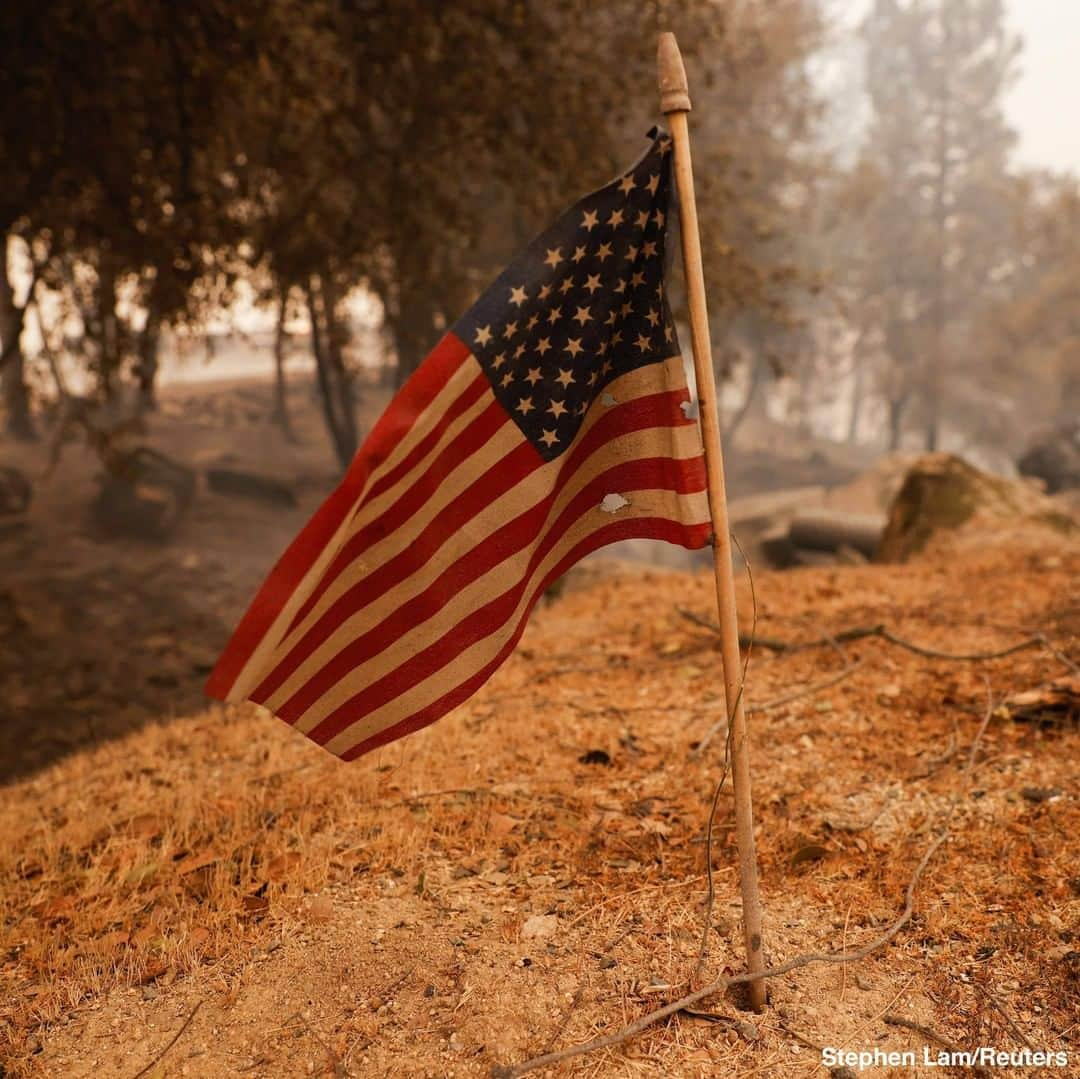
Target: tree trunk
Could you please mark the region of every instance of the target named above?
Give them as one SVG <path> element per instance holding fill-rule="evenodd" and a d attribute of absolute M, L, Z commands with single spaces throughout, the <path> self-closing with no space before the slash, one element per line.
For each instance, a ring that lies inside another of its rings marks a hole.
<path fill-rule="evenodd" d="M 311 324 L 312 346 L 315 357 L 319 392 L 325 421 L 337 459 L 344 470 L 349 467 L 358 447 L 358 438 L 350 386 L 342 355 L 342 332 L 335 315 L 333 287 L 328 275 L 312 276 L 307 295 Z"/>
<path fill-rule="evenodd" d="M 761 387 L 765 365 L 759 358 L 755 357 L 750 360 L 752 365 L 749 385 L 744 400 L 726 427 L 723 433 L 724 442 L 732 442 L 741 425 L 750 413 Z"/>
<path fill-rule="evenodd" d="M 392 320 L 392 326 L 397 362 L 395 370 L 395 387 L 400 388 L 420 365 L 435 343 L 433 339 L 435 320 L 434 306 L 427 296 L 406 296 L 400 300 L 397 317 Z"/>
<path fill-rule="evenodd" d="M 33 441 L 36 437 L 36 430 L 32 418 L 28 388 L 25 377 L 25 360 L 21 345 L 21 341 L 26 305 L 20 308 L 15 305 L 14 290 L 8 274 L 7 255 L 7 239 L 4 237 L 0 258 L 0 394 L 6 415 L 5 430 L 12 437 L 21 441 Z"/>
<path fill-rule="evenodd" d="M 857 346 L 856 345 L 853 372 L 853 377 L 851 401 L 846 439 L 847 443 L 853 445 L 857 442 L 859 424 L 861 417 L 865 393 L 865 376 L 863 366 L 859 359 Z"/>
<path fill-rule="evenodd" d="M 116 382 L 120 367 L 118 325 L 115 311 L 116 297 L 116 283 L 114 270 L 108 253 L 103 251 L 99 265 L 92 324 L 86 327 L 87 335 L 93 340 L 97 350 L 97 371 L 99 390 L 105 400 L 110 401 L 114 399 L 117 387 Z"/>
<path fill-rule="evenodd" d="M 904 396 L 893 398 L 888 401 L 889 440 L 888 448 L 891 453 L 899 450 L 903 432 L 902 423 L 908 397 Z"/>
<path fill-rule="evenodd" d="M 153 411 L 157 409 L 156 390 L 156 379 L 159 367 L 159 354 L 161 323 L 160 318 L 151 303 L 146 323 L 139 337 L 138 346 L 138 363 L 137 374 L 140 408 L 144 411 Z"/>
<path fill-rule="evenodd" d="M 285 439 L 292 444 L 296 442 L 288 410 L 286 391 L 286 383 L 284 367 L 288 337 L 285 327 L 289 295 L 290 290 L 284 287 L 281 292 L 280 301 L 277 317 L 274 350 L 275 375 L 274 398 L 270 421 L 280 428 Z"/>

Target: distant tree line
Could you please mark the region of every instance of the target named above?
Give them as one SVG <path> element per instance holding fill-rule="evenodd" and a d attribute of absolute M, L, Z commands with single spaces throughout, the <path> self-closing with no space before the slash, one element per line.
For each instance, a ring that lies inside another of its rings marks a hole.
<path fill-rule="evenodd" d="M 144 406 L 152 409 L 161 329 L 200 322 L 230 302 L 240 279 L 255 283 L 261 299 L 285 317 L 291 304 L 307 311 L 325 419 L 338 459 L 347 463 L 358 443 L 346 355 L 345 298 L 360 284 L 380 298 L 401 381 L 505 259 L 556 210 L 611 174 L 655 116 L 654 41 L 659 28 L 674 27 L 698 65 L 699 83 L 722 106 L 730 89 L 748 104 L 759 89 L 763 111 L 717 107 L 713 125 L 722 131 L 724 112 L 739 123 L 703 170 L 717 191 L 713 279 L 735 305 L 770 304 L 767 245 L 737 246 L 722 236 L 725 221 L 758 236 L 751 218 L 772 219 L 791 152 L 786 136 L 803 129 L 809 94 L 790 73 L 809 52 L 815 30 L 813 6 L 799 2 L 641 4 L 638 0 L 559 0 L 533 5 L 511 0 L 271 0 L 145 0 L 12 0 L 0 13 L 0 235 L 30 258 L 31 289 L 17 297 L 9 259 L 0 262 L 0 341 L 6 430 L 19 438 L 34 434 L 21 334 L 29 311 L 54 313 L 42 336 L 83 363 L 106 399 L 126 381 L 136 384 Z M 738 160 L 738 146 L 758 142 L 752 165 Z M 736 199 L 753 194 L 754 214 L 739 214 Z"/>
<path fill-rule="evenodd" d="M 809 403 L 840 376 L 853 383 L 851 434 L 856 436 L 871 402 L 884 407 L 890 445 L 921 429 L 926 445 L 939 444 L 943 409 L 986 437 L 994 421 L 964 396 L 973 378 L 1000 401 L 1038 386 L 1060 407 L 1076 403 L 1076 179 L 1014 174 L 1000 100 L 1015 70 L 1017 42 L 1005 31 L 1001 0 L 876 0 L 860 32 L 870 116 L 854 163 L 842 166 L 821 151 L 822 108 L 811 71 L 826 29 L 816 0 L 544 0 L 186 0 L 11 0 L 0 7 L 0 314 L 0 409 L 8 436 L 30 439 L 35 431 L 31 367 L 58 372 L 57 357 L 82 364 L 103 400 L 128 387 L 152 410 L 164 328 L 198 328 L 230 304 L 243 280 L 278 317 L 278 375 L 289 314 L 305 312 L 327 431 L 339 463 L 347 464 L 358 445 L 346 301 L 361 286 L 379 299 L 400 383 L 506 259 L 572 199 L 605 180 L 634 153 L 655 114 L 654 43 L 660 28 L 678 32 L 694 83 L 696 163 L 718 365 L 745 374 L 744 401 L 732 424 L 758 406 L 771 376 L 792 375 Z M 26 354 L 30 318 L 40 331 L 41 355 Z M 275 414 L 289 422 L 281 393 Z"/>

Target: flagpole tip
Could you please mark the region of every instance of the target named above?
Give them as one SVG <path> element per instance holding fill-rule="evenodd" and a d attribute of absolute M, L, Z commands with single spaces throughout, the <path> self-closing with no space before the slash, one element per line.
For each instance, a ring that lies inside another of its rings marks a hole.
<path fill-rule="evenodd" d="M 662 32 L 659 37 L 657 59 L 661 111 L 666 115 L 675 112 L 686 112 L 691 110 L 691 105 L 685 68 L 675 35 L 671 32 Z"/>

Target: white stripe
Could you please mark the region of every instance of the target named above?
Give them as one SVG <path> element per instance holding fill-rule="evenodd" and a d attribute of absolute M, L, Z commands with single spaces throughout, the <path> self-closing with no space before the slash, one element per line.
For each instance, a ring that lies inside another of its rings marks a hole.
<path fill-rule="evenodd" d="M 418 712 L 466 681 L 474 674 L 492 661 L 511 636 L 524 616 L 526 608 L 537 585 L 572 548 L 593 532 L 610 523 L 614 516 L 596 508 L 563 535 L 530 577 L 512 615 L 489 635 L 454 656 L 449 664 L 386 704 L 365 715 L 326 743 L 326 749 L 339 755 L 382 730 Z M 630 505 L 619 512 L 618 516 L 657 516 L 676 520 L 700 522 L 704 494 L 681 496 L 667 490 L 633 492 Z M 301 730 L 311 730 L 306 714 Z"/>
<path fill-rule="evenodd" d="M 535 537 L 453 595 L 443 608 L 436 610 L 381 652 L 368 655 L 348 672 L 347 677 L 306 712 L 301 729 L 308 730 L 338 705 L 433 642 L 485 602 L 504 591 L 507 584 L 521 577 L 540 538 L 546 535 L 567 505 L 601 472 L 620 463 L 647 456 L 665 456 L 684 461 L 701 455 L 700 443 L 694 426 L 636 431 L 604 443 L 578 467 L 570 480 L 560 489 Z M 559 478 L 560 458 L 543 466 L 488 506 L 456 537 L 457 541 L 444 543 L 436 555 L 373 604 L 348 617 L 293 673 L 265 703 L 276 711 L 343 649 L 432 584 L 446 570 L 465 557 L 492 532 L 547 499 Z M 272 662 L 276 662 L 288 652 L 283 647 Z"/>
<path fill-rule="evenodd" d="M 369 475 L 360 494 L 336 531 L 299 582 L 237 675 L 227 695 L 227 700 L 237 702 L 246 699 L 263 678 L 267 659 L 305 601 L 322 577 L 354 527 L 351 518 L 374 483 L 407 456 L 456 399 L 483 372 L 478 362 L 470 353 L 383 461 Z M 430 459 L 430 454 L 406 474 L 412 475 Z"/>

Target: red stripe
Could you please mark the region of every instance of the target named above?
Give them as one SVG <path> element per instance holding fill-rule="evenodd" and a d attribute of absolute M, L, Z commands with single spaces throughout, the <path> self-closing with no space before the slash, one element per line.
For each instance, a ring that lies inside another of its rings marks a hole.
<path fill-rule="evenodd" d="M 387 457 L 470 354 L 468 347 L 451 333 L 447 333 L 390 403 L 355 457 L 341 482 L 290 545 L 263 584 L 229 642 L 208 680 L 205 691 L 209 696 L 223 700 L 227 698 L 238 675 L 300 582 L 329 542 L 359 497 L 369 476 Z"/>
<path fill-rule="evenodd" d="M 421 710 L 348 749 L 340 757 L 346 761 L 351 761 L 386 744 L 429 725 L 444 716 L 475 693 L 503 663 L 519 642 L 535 604 L 551 582 L 588 554 L 606 545 L 623 540 L 638 538 L 665 540 L 693 550 L 707 546 L 711 528 L 708 524 L 687 526 L 665 518 L 638 518 L 614 522 L 592 533 L 575 546 L 544 578 L 534 591 L 511 637 L 490 662 L 453 690 Z"/>
<path fill-rule="evenodd" d="M 543 463 L 528 442 L 523 442 L 441 511 L 407 547 L 343 593 L 275 666 L 250 696 L 264 703 L 341 624 L 428 563 L 439 549 L 486 506 L 495 501 Z M 562 460 L 550 494 L 534 508 L 517 519 L 523 522 L 518 546 L 503 556 L 507 557 L 536 537 L 558 492 L 594 451 L 615 437 L 651 426 L 675 426 L 689 423 L 679 405 L 688 397 L 684 390 L 646 396 L 613 408 L 603 416 Z M 346 553 L 353 559 L 351 538 L 332 567 L 335 574 L 342 570 Z M 333 582 L 329 571 L 317 587 L 321 596 Z M 356 663 L 370 657 L 359 653 Z M 357 654 L 350 645 L 349 655 Z"/>
<path fill-rule="evenodd" d="M 670 457 L 623 461 L 589 482 L 570 502 L 534 548 L 527 567 L 513 586 L 469 615 L 432 644 L 368 686 L 330 713 L 307 735 L 322 744 L 348 726 L 433 675 L 471 645 L 491 635 L 510 619 L 537 567 L 565 533 L 582 515 L 595 510 L 606 492 L 665 489 L 682 493 L 704 490 L 703 468 L 685 467 Z M 277 712 L 285 722 L 294 723 L 312 703 L 364 660 L 377 653 L 372 648 L 372 637 L 381 652 L 382 644 L 376 629 L 338 653 L 331 661 Z M 547 512 L 523 514 L 531 538 L 542 524 Z M 408 624 L 394 628 L 408 629 Z"/>
<path fill-rule="evenodd" d="M 382 513 L 350 535 L 297 613 L 286 632 L 292 632 L 304 620 L 339 574 L 373 545 L 393 533 L 415 515 L 422 506 L 432 498 L 444 480 L 466 460 L 485 445 L 502 427 L 511 422 L 504 408 L 492 397 L 490 404 L 449 443 L 432 463 L 429 469 L 418 476 L 397 500 Z M 529 444 L 526 464 L 542 462 L 540 456 Z"/>
<path fill-rule="evenodd" d="M 470 408 L 486 391 L 490 391 L 491 385 L 486 375 L 481 372 L 452 403 L 429 432 L 399 464 L 390 470 L 376 482 L 365 496 L 363 505 L 392 487 L 428 455 L 451 424 Z"/>
<path fill-rule="evenodd" d="M 421 593 L 417 594 L 376 625 L 348 643 L 284 703 L 278 713 L 286 722 L 294 722 L 315 702 L 357 666 L 373 658 L 443 608 L 461 590 L 538 538 L 558 492 L 552 492 L 547 498 L 493 532 L 446 569 Z M 681 465 L 669 457 L 620 463 L 594 479 L 567 505 L 534 553 L 522 577 L 522 587 L 557 540 L 581 514 L 595 507 L 607 491 L 642 489 L 642 478 L 648 479 L 648 486 L 685 492 L 705 490 L 704 465 L 699 457 Z M 263 704 L 270 695 L 260 685 L 251 698 Z"/>

